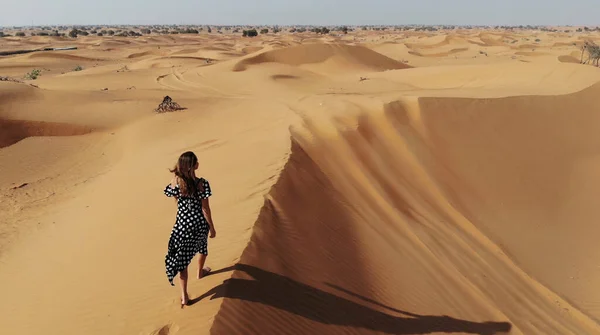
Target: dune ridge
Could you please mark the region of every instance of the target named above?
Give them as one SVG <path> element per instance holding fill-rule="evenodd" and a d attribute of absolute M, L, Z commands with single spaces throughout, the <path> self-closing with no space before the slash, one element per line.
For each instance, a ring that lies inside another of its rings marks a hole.
<path fill-rule="evenodd" d="M 81 135 L 89 133 L 93 130 L 89 127 L 62 123 L 45 122 L 21 120 L 6 120 L 0 118 L 0 148 L 12 145 L 25 138 L 36 136 L 68 136 Z"/>
<path fill-rule="evenodd" d="M 410 68 L 410 66 L 398 61 L 394 60 L 362 46 L 358 46 L 325 44 L 308 44 L 305 45 L 273 50 L 265 52 L 253 57 L 245 59 L 239 62 L 234 66 L 233 71 L 237 72 L 244 71 L 250 66 L 265 63 L 279 63 L 296 66 L 307 64 L 322 63 L 329 60 L 334 62 L 348 64 L 343 68 L 347 69 L 366 68 L 373 71 L 379 71 Z"/>
<path fill-rule="evenodd" d="M 451 118 L 435 119 L 449 111 L 469 110 L 465 116 L 478 115 L 468 124 L 482 136 L 485 128 L 508 103 L 525 113 L 524 107 L 537 106 L 528 115 L 551 108 L 548 117 L 559 125 L 568 106 L 588 103 L 600 90 L 600 84 L 580 92 L 560 97 L 532 97 L 491 99 L 482 104 L 473 99 L 430 98 L 394 101 L 384 105 L 383 112 L 367 111 L 353 119 L 347 116 L 335 119 L 328 125 L 307 119 L 304 126 L 293 130 L 291 156 L 278 181 L 268 195 L 254 228 L 252 237 L 233 273 L 233 277 L 201 297 L 225 298 L 211 330 L 211 334 L 288 334 L 309 332 L 369 334 L 373 333 L 408 334 L 438 332 L 456 332 L 468 334 L 535 334 L 591 334 L 600 332 L 600 326 L 587 314 L 597 310 L 580 311 L 581 296 L 562 290 L 556 279 L 561 273 L 545 274 L 543 285 L 517 264 L 483 232 L 494 226 L 493 237 L 506 229 L 503 222 L 480 221 L 475 195 L 487 190 L 474 188 L 465 172 L 453 163 L 438 129 L 442 123 L 447 127 Z M 496 151 L 491 138 L 483 150 Z M 560 296 L 544 285 L 548 282 L 567 299 Z M 596 110 L 584 113 L 595 119 Z M 451 100 L 451 110 L 443 108 Z M 518 215 L 510 219 L 522 220 Z M 525 122 L 536 120 L 526 117 Z"/>

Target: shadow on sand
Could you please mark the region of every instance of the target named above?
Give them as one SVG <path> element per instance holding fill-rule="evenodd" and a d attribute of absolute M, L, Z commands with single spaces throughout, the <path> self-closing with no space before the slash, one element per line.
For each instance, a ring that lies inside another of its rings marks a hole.
<path fill-rule="evenodd" d="M 301 283 L 291 279 L 250 265 L 236 264 L 237 265 L 212 272 L 214 274 L 237 270 L 251 276 L 254 280 L 231 278 L 199 297 L 190 301 L 190 305 L 196 303 L 207 297 L 211 299 L 224 298 L 235 299 L 257 303 L 273 307 L 323 324 L 344 326 L 367 329 L 372 331 L 393 334 L 425 334 L 437 332 L 456 333 L 465 333 L 487 335 L 509 332 L 513 326 L 507 322 L 474 322 L 457 319 L 447 316 L 439 316 L 419 315 L 392 308 L 333 285 L 327 284 L 331 287 L 394 312 L 402 316 L 390 315 L 338 296 Z"/>

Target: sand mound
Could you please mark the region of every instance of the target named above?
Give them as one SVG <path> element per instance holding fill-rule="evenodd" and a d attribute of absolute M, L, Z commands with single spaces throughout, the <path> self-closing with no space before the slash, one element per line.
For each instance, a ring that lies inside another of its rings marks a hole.
<path fill-rule="evenodd" d="M 89 133 L 93 130 L 88 127 L 62 123 L 43 122 L 20 120 L 8 120 L 0 119 L 0 148 L 6 147 L 16 143 L 28 137 L 41 136 L 68 136 L 81 135 Z"/>
<path fill-rule="evenodd" d="M 128 55 L 127 58 L 132 59 L 138 58 L 146 56 L 155 55 L 156 53 L 152 51 L 147 51 L 143 52 L 135 53 Z"/>
<path fill-rule="evenodd" d="M 558 57 L 558 60 L 563 63 L 574 63 L 579 64 L 581 60 L 571 55 L 562 55 Z"/>
<path fill-rule="evenodd" d="M 534 44 L 523 44 L 516 47 L 519 49 L 537 49 L 541 47 L 540 45 Z"/>
<path fill-rule="evenodd" d="M 553 47 L 563 47 L 567 46 L 569 47 L 578 45 L 577 44 L 577 42 L 557 42 L 553 44 Z"/>
<path fill-rule="evenodd" d="M 34 59 L 40 59 L 40 58 L 60 60 L 65 60 L 88 61 L 99 61 L 102 59 L 98 59 L 86 57 L 63 53 L 55 51 L 50 52 L 38 52 L 28 55 L 29 58 Z"/>
<path fill-rule="evenodd" d="M 408 51 L 409 54 L 421 57 L 446 57 L 450 55 L 459 53 L 464 52 L 469 50 L 469 48 L 456 48 L 450 50 L 446 52 L 432 53 L 424 54 L 420 52 L 414 51 Z"/>
<path fill-rule="evenodd" d="M 280 74 L 276 74 L 278 75 L 273 75 L 270 77 L 274 80 L 282 80 L 299 79 L 300 77 L 292 75 Z"/>
<path fill-rule="evenodd" d="M 452 35 L 448 35 L 444 37 L 440 36 L 436 38 L 443 38 L 443 40 L 439 42 L 431 44 L 426 44 L 406 43 L 406 47 L 413 49 L 433 49 L 445 46 L 451 44 L 464 44 L 468 43 L 464 38 Z"/>
<path fill-rule="evenodd" d="M 257 52 L 263 49 L 265 47 L 259 46 L 249 46 L 251 47 L 246 47 L 242 49 L 242 52 L 246 54 L 249 54 Z"/>
<path fill-rule="evenodd" d="M 487 44 L 482 41 L 478 38 L 473 38 L 471 39 L 467 39 L 468 43 L 474 44 L 480 46 L 484 46 L 482 47 L 488 46 Z"/>
<path fill-rule="evenodd" d="M 244 71 L 250 66 L 265 63 L 278 63 L 296 66 L 307 64 L 323 63 L 329 61 L 339 64 L 343 64 L 345 69 L 351 69 L 354 67 L 361 69 L 368 69 L 374 71 L 382 71 L 392 69 L 401 69 L 410 68 L 410 66 L 387 57 L 365 47 L 358 46 L 327 44 L 311 44 L 269 51 L 239 62 L 234 67 L 233 71 Z"/>
<path fill-rule="evenodd" d="M 569 260 L 592 256 L 583 268 L 590 268 L 600 257 L 594 245 L 598 230 L 594 219 L 600 212 L 585 183 L 600 165 L 596 158 L 600 112 L 595 101 L 600 85 L 581 92 L 563 96 L 474 99 L 425 98 L 390 102 L 383 107 L 385 113 L 370 111 L 355 117 L 341 117 L 329 125 L 308 120 L 304 128 L 295 129 L 290 160 L 267 198 L 256 223 L 251 241 L 233 271 L 233 277 L 201 297 L 225 298 L 211 330 L 215 334 L 280 334 L 289 329 L 331 334 L 360 333 L 416 334 L 451 332 L 475 334 L 517 333 L 528 334 L 592 334 L 600 332 L 598 325 L 585 314 L 599 312 L 594 305 L 585 303 L 597 299 L 581 293 L 593 291 L 594 280 L 574 286 L 570 284 Z M 509 258 L 488 235 L 510 250 L 513 258 Z M 540 236 L 540 223 L 548 233 Z M 574 199 L 564 204 L 565 195 Z M 544 265 L 549 258 L 554 266 Z"/>
<path fill-rule="evenodd" d="M 540 56 L 544 56 L 549 55 L 548 53 L 540 52 L 533 52 L 535 51 L 529 52 L 522 51 L 520 52 L 516 52 L 515 55 L 524 56 L 533 56 L 531 57 Z"/>
<path fill-rule="evenodd" d="M 479 38 L 485 46 L 506 46 L 506 43 L 502 41 L 502 38 L 494 38 L 498 36 L 491 34 L 480 34 Z"/>
<path fill-rule="evenodd" d="M 182 55 L 196 53 L 200 51 L 202 49 L 184 49 L 171 53 L 170 55 L 174 56 L 177 55 Z"/>

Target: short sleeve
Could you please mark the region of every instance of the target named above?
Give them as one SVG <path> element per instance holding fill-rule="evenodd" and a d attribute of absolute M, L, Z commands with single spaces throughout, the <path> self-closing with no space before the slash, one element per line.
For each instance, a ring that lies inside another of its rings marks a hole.
<path fill-rule="evenodd" d="M 178 198 L 179 196 L 179 188 L 177 187 L 173 188 L 170 183 L 165 188 L 164 190 L 164 194 L 168 197 L 174 197 Z"/>
<path fill-rule="evenodd" d="M 212 193 L 211 188 L 209 183 L 206 179 L 202 178 L 200 179 L 200 183 L 202 187 L 200 191 L 200 198 L 202 199 L 206 199 L 212 195 Z"/>

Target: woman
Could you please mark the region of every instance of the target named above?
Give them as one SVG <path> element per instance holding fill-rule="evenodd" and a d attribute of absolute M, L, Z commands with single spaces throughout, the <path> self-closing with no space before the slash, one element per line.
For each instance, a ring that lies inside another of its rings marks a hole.
<path fill-rule="evenodd" d="M 188 305 L 189 297 L 187 291 L 188 267 L 196 253 L 200 254 L 197 278 L 199 279 L 210 272 L 210 268 L 203 268 L 208 254 L 207 245 L 207 238 L 210 232 L 210 238 L 214 238 L 216 234 L 212 219 L 208 198 L 212 195 L 209 182 L 203 178 L 197 178 L 195 172 L 199 166 L 197 156 L 192 152 L 187 151 L 180 156 L 174 169 L 170 170 L 174 175 L 170 184 L 166 186 L 164 192 L 166 196 L 175 198 L 178 206 L 176 221 L 170 236 L 168 247 L 168 252 L 165 258 L 166 271 L 169 282 L 173 285 L 173 279 L 179 273 L 181 285 L 181 307 Z"/>

